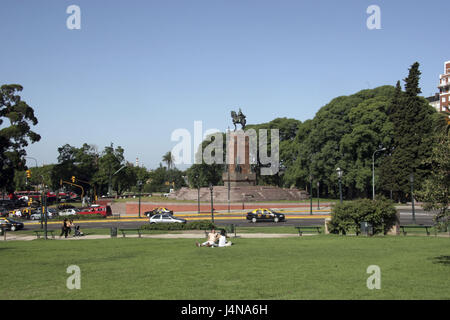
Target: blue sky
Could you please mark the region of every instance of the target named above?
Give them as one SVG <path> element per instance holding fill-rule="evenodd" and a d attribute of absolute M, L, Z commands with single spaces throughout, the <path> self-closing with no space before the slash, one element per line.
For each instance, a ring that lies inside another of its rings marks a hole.
<path fill-rule="evenodd" d="M 261 123 L 280 117 L 311 119 L 320 108 L 335 97 L 395 82 L 406 77 L 410 64 L 420 61 L 422 74 L 421 85 L 424 96 L 435 92 L 444 61 L 450 60 L 450 42 L 445 35 L 449 27 L 450 0 L 413 1 L 347 0 L 340 1 L 190 0 L 179 1 L 97 0 L 0 0 L 0 25 L 2 36 L 0 83 L 18 83 L 24 86 L 23 97 L 35 110 L 40 123 L 34 128 L 42 137 L 41 141 L 27 148 L 28 155 L 37 158 L 40 164 L 56 162 L 57 148 L 67 143 L 78 147 L 85 142 L 97 145 L 100 150 L 111 143 L 124 147 L 127 160 L 134 162 L 137 156 L 148 169 L 157 166 L 163 154 L 173 148 L 176 143 L 169 140 L 172 130 L 185 128 L 192 132 L 195 119 L 203 121 L 203 129 L 214 128 L 224 130 L 231 125 L 230 112 L 241 107 L 249 123 Z M 66 8 L 73 3 L 81 8 L 81 30 L 68 30 Z M 366 26 L 368 6 L 376 4 L 381 8 L 381 30 L 369 30 Z"/>

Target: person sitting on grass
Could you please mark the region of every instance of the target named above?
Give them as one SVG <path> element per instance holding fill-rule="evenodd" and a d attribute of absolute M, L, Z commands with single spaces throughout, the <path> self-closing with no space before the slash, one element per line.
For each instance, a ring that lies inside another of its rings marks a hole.
<path fill-rule="evenodd" d="M 198 247 L 205 246 L 209 247 L 214 246 L 215 242 L 218 240 L 219 234 L 215 232 L 215 230 L 216 229 L 212 228 L 210 233 L 208 235 L 208 240 L 205 242 L 201 244 L 197 242 L 196 241 L 196 246 Z"/>
<path fill-rule="evenodd" d="M 217 246 L 220 247 L 224 247 L 231 246 L 232 244 L 232 242 L 226 240 L 226 235 L 225 230 L 221 230 L 221 231 L 218 244 Z"/>

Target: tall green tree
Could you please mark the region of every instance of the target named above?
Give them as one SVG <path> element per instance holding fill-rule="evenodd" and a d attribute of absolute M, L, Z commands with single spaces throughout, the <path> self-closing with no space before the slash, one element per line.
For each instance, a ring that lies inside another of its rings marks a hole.
<path fill-rule="evenodd" d="M 126 167 L 119 171 L 123 166 L 127 166 L 125 162 L 124 154 L 124 150 L 120 145 L 115 149 L 112 143 L 111 146 L 107 146 L 101 154 L 98 160 L 98 171 L 93 175 L 92 180 L 98 187 L 99 194 L 106 194 L 108 191 L 108 186 L 111 186 L 112 190 L 120 191 L 120 180 L 126 178 L 128 175 L 120 174 Z"/>
<path fill-rule="evenodd" d="M 96 147 L 85 143 L 79 148 L 67 144 L 58 148 L 58 163 L 52 168 L 51 175 L 52 186 L 56 191 L 60 186 L 60 180 L 66 181 L 70 181 L 72 176 L 76 176 L 77 183 L 88 189 L 92 187 L 92 179 L 98 170 L 99 164 L 99 154 Z M 79 193 L 79 191 L 73 190 Z M 89 183 L 82 182 L 84 181 Z"/>
<path fill-rule="evenodd" d="M 430 166 L 424 160 L 431 155 L 432 141 L 434 135 L 433 128 L 434 121 L 433 116 L 434 110 L 424 98 L 419 96 L 421 90 L 419 86 L 420 76 L 419 63 L 417 62 L 410 67 L 408 77 L 404 78 L 405 86 L 405 92 L 399 94 L 399 85 L 397 82 L 396 95 L 390 110 L 390 119 L 394 126 L 393 145 L 392 156 L 390 160 L 391 172 L 393 181 L 392 187 L 398 196 L 399 200 L 406 201 L 409 196 L 410 183 L 409 178 L 410 174 L 414 174 L 416 184 L 419 185 L 424 181 L 430 171 Z"/>
<path fill-rule="evenodd" d="M 344 195 L 348 198 L 369 196 L 371 188 L 371 173 L 372 155 L 375 150 L 381 146 L 388 146 L 391 142 L 391 138 L 393 127 L 386 114 L 395 90 L 392 86 L 384 86 L 373 89 L 364 90 L 349 96 L 337 97 L 320 109 L 312 120 L 307 120 L 300 125 L 293 144 L 289 150 L 292 161 L 287 166 L 286 172 L 283 178 L 286 184 L 309 190 L 309 176 L 313 176 L 313 187 L 319 180 L 321 187 L 321 193 L 326 196 L 334 197 L 338 196 L 338 177 L 336 172 L 337 166 L 344 170 L 344 175 L 342 179 Z M 377 164 L 384 155 L 382 154 L 377 156 Z"/>
<path fill-rule="evenodd" d="M 450 133 L 445 129 L 436 137 L 437 142 L 434 146 L 431 156 L 426 160 L 432 168 L 431 174 L 425 181 L 421 190 L 417 191 L 418 199 L 424 202 L 424 210 L 438 210 L 438 213 L 435 217 L 437 223 L 444 226 L 447 228 L 450 221 L 450 212 L 449 208 L 450 204 Z"/>
<path fill-rule="evenodd" d="M 26 168 L 24 158 L 26 155 L 25 147 L 32 143 L 38 142 L 41 138 L 40 135 L 31 130 L 31 126 L 35 126 L 38 122 L 37 118 L 35 117 L 33 108 L 23 101 L 18 93 L 22 91 L 23 87 L 17 84 L 3 85 L 0 88 L 0 127 L 0 188 L 9 192 L 14 191 L 14 178 L 15 170 L 22 170 Z"/>

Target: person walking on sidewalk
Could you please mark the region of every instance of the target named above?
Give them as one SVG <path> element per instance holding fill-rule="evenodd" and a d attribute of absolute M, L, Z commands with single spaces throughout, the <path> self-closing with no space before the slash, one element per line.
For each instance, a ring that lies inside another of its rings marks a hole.
<path fill-rule="evenodd" d="M 68 219 L 66 218 L 65 217 L 61 228 L 61 233 L 59 237 L 62 238 L 60 237 L 64 234 L 66 239 L 68 237 L 69 227 Z"/>

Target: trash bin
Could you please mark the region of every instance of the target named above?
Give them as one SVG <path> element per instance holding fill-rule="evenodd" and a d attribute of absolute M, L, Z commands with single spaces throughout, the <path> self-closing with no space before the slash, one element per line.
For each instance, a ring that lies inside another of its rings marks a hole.
<path fill-rule="evenodd" d="M 5 231 L 4 232 L 4 228 L 0 228 L 0 236 L 3 236 Z"/>
<path fill-rule="evenodd" d="M 363 235 L 368 236 L 372 236 L 373 234 L 373 227 L 370 223 L 366 222 L 361 222 L 361 226 L 360 227 L 362 236 Z"/>
<path fill-rule="evenodd" d="M 117 237 L 117 229 L 119 228 L 115 227 L 111 227 L 110 230 L 110 236 L 113 237 Z"/>

